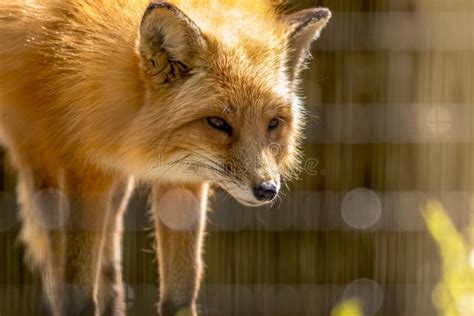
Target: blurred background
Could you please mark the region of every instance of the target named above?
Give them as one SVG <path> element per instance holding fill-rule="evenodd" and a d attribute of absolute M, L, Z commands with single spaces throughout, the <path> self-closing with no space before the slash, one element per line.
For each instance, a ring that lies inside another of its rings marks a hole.
<path fill-rule="evenodd" d="M 449 315 L 474 316 L 474 0 L 315 0 L 290 2 L 289 8 L 296 10 L 316 5 L 329 7 L 334 17 L 312 49 L 313 59 L 304 74 L 304 91 L 310 116 L 306 133 L 304 169 L 299 180 L 290 184 L 280 202 L 271 208 L 247 209 L 219 192 L 212 201 L 213 209 L 209 216 L 205 253 L 206 274 L 200 297 L 202 315 L 395 315 L 400 316 Z M 0 315 L 37 315 L 43 298 L 38 275 L 32 274 L 23 262 L 23 246 L 16 240 L 20 225 L 16 220 L 15 179 L 0 152 Z M 157 272 L 151 227 L 146 212 L 146 192 L 141 191 L 132 199 L 125 221 L 124 248 L 124 276 L 129 315 L 154 315 L 158 295 Z M 343 302 L 355 303 L 345 310 L 339 305 Z M 429 200 L 441 203 L 425 205 Z"/>

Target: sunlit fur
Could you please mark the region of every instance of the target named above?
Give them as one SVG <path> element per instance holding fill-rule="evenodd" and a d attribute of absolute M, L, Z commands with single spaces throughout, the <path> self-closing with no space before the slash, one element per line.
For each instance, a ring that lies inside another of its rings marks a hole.
<path fill-rule="evenodd" d="M 170 19 L 170 50 L 183 57 L 189 72 L 182 76 L 174 74 L 172 82 L 159 74 L 151 74 L 157 65 L 145 57 L 153 52 L 141 36 L 141 22 L 149 0 L 7 0 L 0 3 L 0 139 L 7 149 L 13 166 L 18 170 L 23 217 L 25 221 L 23 235 L 36 264 L 46 271 L 45 265 L 52 264 L 46 251 L 38 252 L 48 244 L 44 239 L 35 239 L 30 232 L 38 230 L 28 219 L 33 192 L 45 187 L 59 187 L 71 200 L 88 200 L 78 204 L 77 216 L 98 216 L 93 221 L 108 228 L 107 220 L 123 212 L 112 212 L 110 216 L 99 216 L 102 210 L 89 212 L 82 209 L 84 205 L 106 205 L 116 186 L 131 176 L 161 188 L 183 186 L 203 199 L 201 191 L 207 192 L 207 184 L 219 185 L 243 204 L 260 205 L 252 193 L 252 187 L 264 181 L 279 182 L 292 176 L 298 168 L 300 138 L 304 115 L 298 96 L 298 76 L 309 45 L 319 34 L 329 18 L 329 10 L 316 20 L 286 19 L 284 13 L 268 1 L 247 0 L 209 1 L 190 0 L 172 1 L 199 29 L 203 38 L 201 47 L 192 50 L 179 38 L 188 26 Z M 234 128 L 231 136 L 211 128 L 206 122 L 206 117 L 222 117 Z M 92 237 L 84 245 L 98 244 L 98 252 L 103 250 L 106 237 Z M 101 262 L 91 259 L 91 275 L 100 274 Z M 274 117 L 280 120 L 279 128 L 268 131 L 268 124 Z M 200 260 L 198 254 L 193 262 L 176 262 L 177 266 L 196 265 Z M 93 300 L 97 305 L 97 284 L 92 284 Z M 194 284 L 191 297 L 184 305 L 194 303 L 196 288 Z M 163 54 L 161 62 L 166 63 L 174 58 Z M 157 11 L 151 13 L 149 18 L 169 13 Z M 66 274 L 68 269 L 69 252 L 65 250 Z M 57 276 L 47 278 L 54 281 L 62 278 L 60 271 Z M 111 225 L 111 231 L 121 227 Z"/>

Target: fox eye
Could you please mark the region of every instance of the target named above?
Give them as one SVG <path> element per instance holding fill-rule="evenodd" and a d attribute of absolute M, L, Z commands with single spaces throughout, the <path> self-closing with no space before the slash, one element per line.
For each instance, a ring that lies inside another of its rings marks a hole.
<path fill-rule="evenodd" d="M 275 118 L 271 120 L 268 125 L 268 130 L 271 131 L 275 129 L 279 126 L 280 122 L 280 119 L 279 118 Z"/>
<path fill-rule="evenodd" d="M 207 121 L 209 125 L 210 126 L 215 129 L 227 133 L 225 134 L 231 135 L 232 133 L 232 128 L 224 119 L 217 117 L 207 117 Z"/>

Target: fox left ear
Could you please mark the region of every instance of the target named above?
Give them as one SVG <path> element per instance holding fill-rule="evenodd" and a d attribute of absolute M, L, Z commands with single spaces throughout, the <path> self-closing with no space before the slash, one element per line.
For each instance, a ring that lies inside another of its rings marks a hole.
<path fill-rule="evenodd" d="M 286 18 L 290 26 L 287 62 L 287 66 L 290 81 L 292 81 L 298 76 L 302 69 L 306 60 L 310 53 L 309 51 L 311 43 L 319 37 L 322 30 L 327 24 L 331 16 L 331 12 L 325 8 L 313 8 L 300 11 L 287 16 Z"/>
<path fill-rule="evenodd" d="M 150 3 L 143 16 L 140 28 L 139 49 L 142 65 L 146 74 L 153 77 L 153 80 L 159 83 L 169 83 L 187 75 L 194 66 L 196 58 L 207 47 L 207 43 L 203 35 L 197 25 L 180 10 L 174 5 L 164 1 L 157 1 Z"/>

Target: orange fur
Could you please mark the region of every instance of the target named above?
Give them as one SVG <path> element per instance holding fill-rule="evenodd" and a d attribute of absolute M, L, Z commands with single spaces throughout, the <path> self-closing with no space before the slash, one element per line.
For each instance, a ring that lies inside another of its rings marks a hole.
<path fill-rule="evenodd" d="M 331 16 L 327 9 L 310 9 L 288 16 L 269 1 L 243 0 L 177 1 L 115 0 L 9 0 L 0 4 L 0 136 L 19 175 L 19 195 L 24 223 L 22 237 L 28 245 L 32 260 L 42 271 L 53 314 L 60 315 L 71 304 L 59 295 L 65 283 L 77 283 L 96 314 L 124 313 L 120 290 L 119 248 L 122 211 L 132 188 L 124 189 L 128 177 L 152 183 L 160 193 L 178 187 L 193 194 L 199 201 L 195 211 L 204 215 L 207 184 L 220 186 L 242 203 L 255 206 L 264 203 L 254 194 L 254 187 L 271 182 L 278 191 L 281 178 L 289 178 L 297 171 L 303 114 L 297 92 L 298 80 L 310 44 L 318 35 Z M 166 228 L 156 219 L 161 245 L 160 262 L 168 267 L 199 267 L 202 223 L 192 228 L 194 237 Z M 35 192 L 52 187 L 61 190 L 69 199 L 71 215 L 66 226 L 59 232 L 44 231 L 34 220 L 43 210 L 35 202 Z M 190 280 L 172 276 L 174 272 L 166 268 L 161 272 L 171 275 L 161 280 L 165 293 L 175 293 L 162 302 L 163 314 L 173 314 L 180 308 L 193 307 L 200 276 L 199 268 L 190 269 Z M 217 117 L 226 121 L 231 131 L 224 132 L 209 125 L 208 117 Z M 278 126 L 270 130 L 268 126 L 273 119 L 278 119 Z M 167 256 L 181 258 L 168 265 Z M 87 263 L 80 270 L 75 266 L 82 260 Z M 191 255 L 174 255 L 181 252 Z"/>

